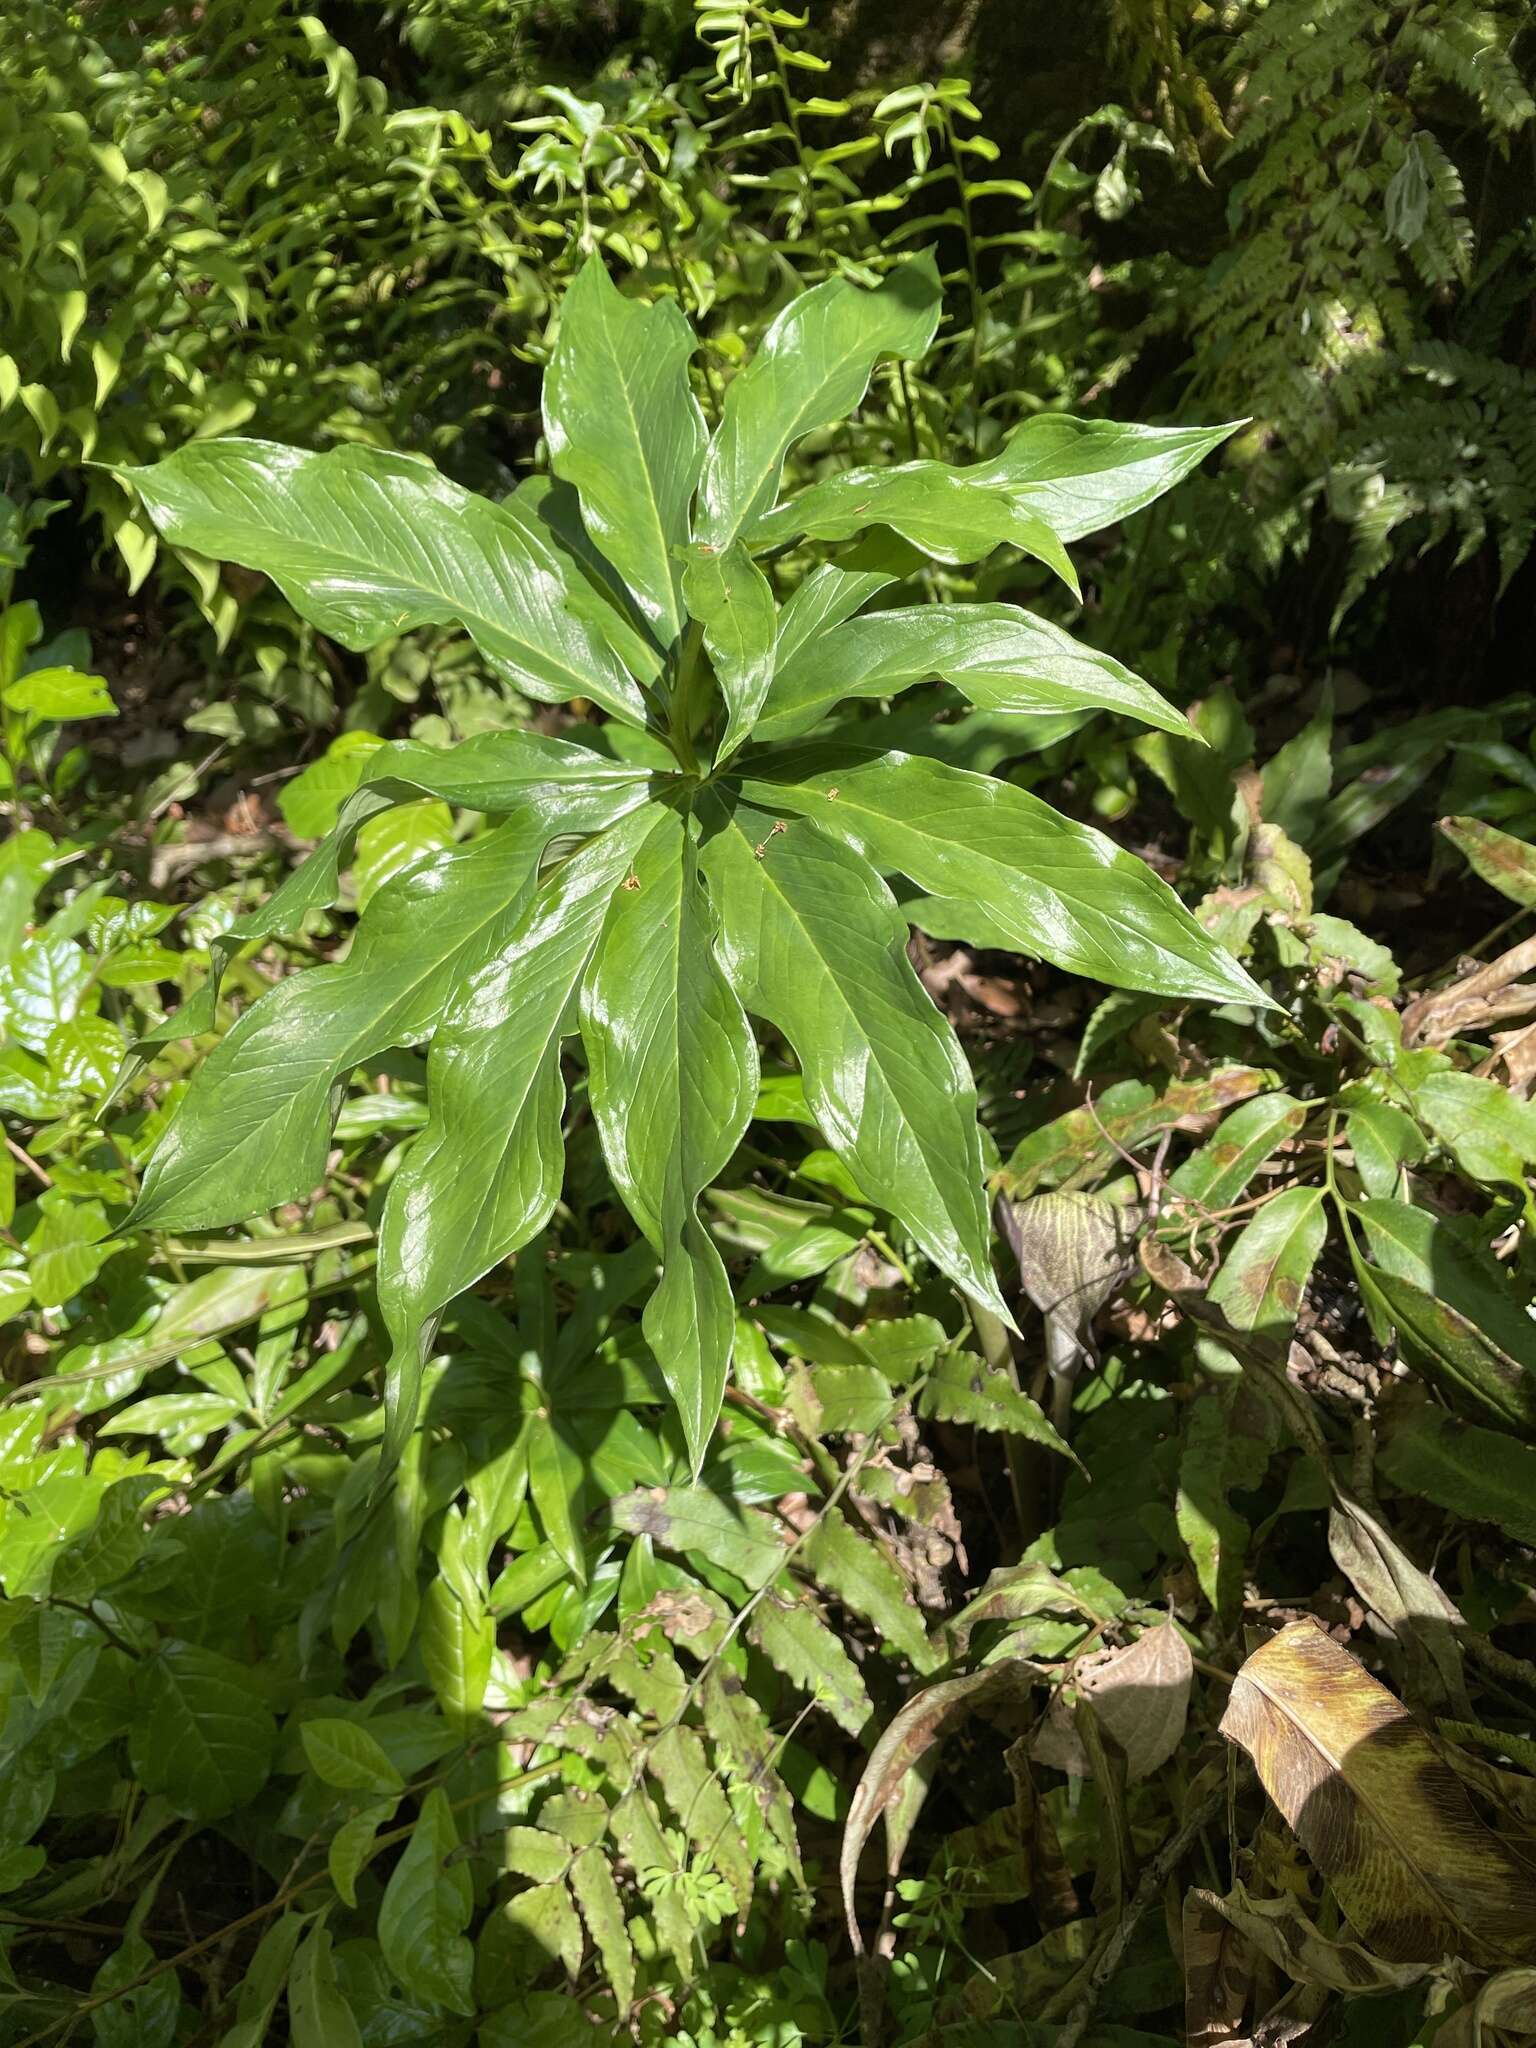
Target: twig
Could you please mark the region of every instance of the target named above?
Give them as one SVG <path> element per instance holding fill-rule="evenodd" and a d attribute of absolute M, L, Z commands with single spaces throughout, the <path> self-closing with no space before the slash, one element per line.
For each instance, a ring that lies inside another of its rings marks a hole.
<path fill-rule="evenodd" d="M 1161 1893 L 1163 1885 L 1192 1842 L 1214 1818 L 1224 1798 L 1224 1786 L 1212 1791 L 1175 1831 L 1144 1870 L 1118 1922 L 1088 1970 L 1087 1980 L 1056 2040 L 1055 2048 L 1076 2048 L 1089 2026 L 1104 1988 L 1116 1972 L 1141 1918 Z"/>
<path fill-rule="evenodd" d="M 51 1188 L 54 1184 L 53 1177 L 22 1147 L 6 1133 L 4 1140 L 7 1149 L 19 1164 L 23 1165 L 41 1184 L 45 1188 Z"/>

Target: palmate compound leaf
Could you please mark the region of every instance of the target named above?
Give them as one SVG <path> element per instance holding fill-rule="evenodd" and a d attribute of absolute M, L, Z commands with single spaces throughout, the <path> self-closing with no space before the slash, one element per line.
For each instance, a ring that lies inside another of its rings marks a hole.
<path fill-rule="evenodd" d="M 701 882 L 687 818 L 664 808 L 637 854 L 625 886 L 612 897 L 594 965 L 582 989 L 581 1029 L 591 1071 L 591 1101 L 610 1171 L 631 1213 L 663 1257 L 662 1279 L 644 1314 L 644 1331 L 682 1417 L 695 1472 L 702 1461 L 723 1396 L 734 1331 L 734 1303 L 723 1261 L 695 1209 L 698 1196 L 726 1166 L 749 1121 L 759 1082 L 756 1044 L 740 1000 L 718 964 L 714 949 L 715 919 Z"/>
<path fill-rule="evenodd" d="M 1109 984 L 1210 1001 L 1268 1002 L 1235 959 L 1212 939 L 1150 868 L 1097 832 L 1071 822 L 1028 793 L 1008 783 L 922 757 L 830 744 L 786 749 L 752 763 L 753 777 L 743 786 L 755 803 L 813 818 L 819 830 L 858 850 L 884 874 L 904 873 L 924 891 L 972 913 L 975 940 L 1028 952 Z"/>
<path fill-rule="evenodd" d="M 499 945 L 455 991 L 435 1035 L 428 1061 L 429 1122 L 391 1183 L 380 1228 L 379 1299 L 393 1345 L 389 1367 L 390 1451 L 398 1453 L 412 1426 L 424 1351 L 440 1309 L 543 1226 L 558 1199 L 563 1169 L 561 1040 L 575 1024 L 575 1004 L 614 894 L 622 889 L 637 851 L 657 820 L 648 805 L 628 814 L 554 868 L 515 914 Z"/>

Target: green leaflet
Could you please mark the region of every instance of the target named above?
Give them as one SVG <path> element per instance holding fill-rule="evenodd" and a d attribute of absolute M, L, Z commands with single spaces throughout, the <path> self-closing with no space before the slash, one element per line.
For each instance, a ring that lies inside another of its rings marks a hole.
<path fill-rule="evenodd" d="M 662 1280 L 645 1313 L 644 1330 L 682 1417 L 694 1471 L 699 1470 L 723 1396 L 733 1337 L 734 1307 L 723 1261 L 695 1211 L 698 1195 L 723 1170 L 750 1120 L 759 1081 L 756 1045 L 738 997 L 720 970 L 713 949 L 715 918 L 702 887 L 687 819 L 663 810 L 634 859 L 632 874 L 612 898 L 595 962 L 582 991 L 581 1030 L 591 1069 L 591 1102 L 614 1183 L 663 1260 Z"/>
<path fill-rule="evenodd" d="M 781 740 L 804 734 L 847 698 L 894 696 L 914 684 L 936 678 L 950 682 L 980 708 L 1009 713 L 1063 712 L 1081 708 L 1112 710 L 1188 740 L 1193 731 L 1186 717 L 1109 655 L 1078 642 L 1057 627 L 1010 604 L 979 604 L 897 607 L 853 619 L 839 631 L 811 640 L 780 666 L 758 722 L 757 738 Z"/>
<path fill-rule="evenodd" d="M 902 872 L 929 893 L 960 901 L 976 910 L 975 941 L 1028 951 L 1110 984 L 1214 1001 L 1268 1002 L 1237 961 L 1204 932 L 1164 882 L 1098 832 L 1068 821 L 1035 797 L 1005 782 L 922 757 L 832 745 L 795 750 L 768 762 L 783 780 L 746 782 L 751 799 L 801 812 L 887 873 Z"/>
<path fill-rule="evenodd" d="M 363 2035 L 337 1984 L 330 1931 L 318 1925 L 310 1931 L 294 1959 L 288 1982 L 287 1998 L 292 2048 L 362 2048 Z"/>
<path fill-rule="evenodd" d="M 626 297 L 612 284 L 600 256 L 589 258 L 562 301 L 559 336 L 544 384 L 544 414 L 554 471 L 577 489 L 590 538 L 625 581 L 664 648 L 675 639 L 682 623 L 673 550 L 689 538 L 689 507 L 702 465 L 706 438 L 702 415 L 689 387 L 688 366 L 695 342 L 687 320 L 672 301 L 648 304 Z"/>
<path fill-rule="evenodd" d="M 894 269 L 875 291 L 865 291 L 838 277 L 792 300 L 767 329 L 752 360 L 728 388 L 723 418 L 705 457 L 694 537 L 722 549 L 775 501 L 785 454 L 799 437 L 838 422 L 862 400 L 875 362 L 888 353 L 911 359 L 925 353 L 941 312 L 941 289 L 932 258 L 925 256 Z"/>
<path fill-rule="evenodd" d="M 1291 1335 L 1310 1274 L 1326 1237 L 1323 1190 L 1315 1187 L 1287 1188 L 1264 1205 L 1246 1225 L 1226 1255 L 1208 1296 L 1236 1328 L 1284 1340 Z"/>
<path fill-rule="evenodd" d="M 415 1415 L 416 1386 L 434 1319 L 447 1302 L 532 1236 L 555 1206 L 563 1170 L 561 1038 L 614 892 L 622 886 L 636 849 L 656 820 L 654 811 L 633 811 L 557 867 L 518 911 L 448 1003 L 428 1060 L 429 1121 L 391 1184 L 380 1228 L 379 1300 L 393 1346 L 389 1369 L 390 1447 L 402 1445 Z"/>
<path fill-rule="evenodd" d="M 683 572 L 683 593 L 690 616 L 698 622 L 728 711 L 726 728 L 717 750 L 717 761 L 727 758 L 752 730 L 773 678 L 778 623 L 772 588 L 739 540 L 720 552 L 701 547 L 690 554 Z"/>
<path fill-rule="evenodd" d="M 588 748 L 525 731 L 477 735 L 445 750 L 410 741 L 386 744 L 371 752 L 359 786 L 343 803 L 332 830 L 261 908 L 236 921 L 210 948 L 212 965 L 208 983 L 139 1042 L 141 1049 L 214 1029 L 218 988 L 227 963 L 243 945 L 299 929 L 306 914 L 331 907 L 363 824 L 391 807 L 428 797 L 489 814 L 529 810 L 543 815 L 549 831 L 593 831 L 643 799 L 648 778 L 643 771 L 607 759 Z M 133 1068 L 117 1083 L 120 1091 Z"/>
<path fill-rule="evenodd" d="M 409 1841 L 392 1873 L 379 1910 L 378 1939 L 387 1963 L 405 1989 L 454 2013 L 470 2014 L 476 2011 L 472 1985 L 473 1951 L 463 1932 L 474 1908 L 470 1867 L 454 1857 L 459 1845 L 452 1809 L 442 1788 L 428 1791 Z"/>
<path fill-rule="evenodd" d="M 1395 1328 L 1399 1344 L 1451 1400 L 1472 1403 L 1482 1415 L 1530 1433 L 1536 1428 L 1536 1328 L 1492 1261 L 1465 1245 L 1443 1220 L 1422 1209 L 1388 1198 L 1374 1198 L 1352 1205 L 1350 1213 L 1365 1225 L 1371 1255 L 1367 1261 L 1351 1243 L 1356 1274 L 1380 1336 Z"/>
<path fill-rule="evenodd" d="M 774 548 L 802 536 L 839 541 L 881 523 L 936 559 L 957 564 L 978 561 L 1006 542 L 1046 563 L 1080 597 L 1078 578 L 1060 539 L 1041 516 L 1017 505 L 1004 491 L 988 487 L 971 473 L 937 461 L 917 461 L 895 466 L 846 470 L 808 488 L 755 523 L 750 536 L 754 548 Z"/>
<path fill-rule="evenodd" d="M 245 1013 L 204 1064 L 151 1161 L 131 1227 L 202 1228 L 233 1222 L 307 1194 L 323 1177 L 337 1081 L 362 1061 L 429 1035 L 458 983 L 506 944 L 543 843 L 544 830 L 535 813 L 461 847 L 450 848 L 399 875 L 380 891 L 363 918 L 346 961 L 285 979 Z"/>
<path fill-rule="evenodd" d="M 555 702 L 586 696 L 633 725 L 645 725 L 646 705 L 638 685 L 606 643 L 598 601 L 553 546 L 536 552 L 527 529 L 503 517 L 498 506 L 456 486 L 419 461 L 352 444 L 317 455 L 267 442 L 230 438 L 191 442 L 154 466 L 117 472 L 138 493 L 160 532 L 174 544 L 270 574 L 300 614 L 347 647 L 364 649 L 419 624 L 459 623 L 506 680 L 532 696 Z"/>
<path fill-rule="evenodd" d="M 872 1200 L 897 1213 L 938 1266 L 964 1290 L 1011 1322 L 991 1270 L 973 1082 L 951 1027 L 926 996 L 906 956 L 906 927 L 887 888 L 872 870 L 805 819 L 785 826 L 768 814 L 711 795 L 700 803 L 707 837 L 701 855 L 721 924 L 721 951 L 730 977 L 747 1008 L 782 1030 L 800 1060 L 807 1101 L 828 1141 Z"/>
<path fill-rule="evenodd" d="M 1174 486 L 1210 452 L 1237 431 L 1245 422 L 1194 428 L 1160 428 L 1102 420 L 1083 420 L 1060 414 L 1043 414 L 1025 421 L 997 455 L 967 473 L 988 484 L 1006 490 L 1017 503 L 1040 515 L 1063 541 L 1071 542 L 1136 513 Z"/>
<path fill-rule="evenodd" d="M 821 563 L 796 587 L 779 611 L 777 625 L 776 665 L 785 666 L 803 645 L 838 626 L 858 612 L 865 602 L 896 579 L 889 573 L 878 570 L 854 570 Z"/>
<path fill-rule="evenodd" d="M 1242 1196 L 1259 1168 L 1282 1144 L 1298 1135 L 1307 1117 L 1306 1106 L 1284 1091 L 1275 1091 L 1245 1102 L 1225 1117 L 1217 1130 L 1171 1175 L 1168 1186 L 1200 1215 L 1224 1209 Z"/>

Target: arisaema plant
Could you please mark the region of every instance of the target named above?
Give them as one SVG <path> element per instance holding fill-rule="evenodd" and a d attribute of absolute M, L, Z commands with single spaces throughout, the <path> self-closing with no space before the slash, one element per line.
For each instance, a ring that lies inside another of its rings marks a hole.
<path fill-rule="evenodd" d="M 796 297 L 731 384 L 712 437 L 690 386 L 691 330 L 677 306 L 622 296 L 595 259 L 568 293 L 543 396 L 551 469 L 498 503 L 467 493 L 421 462 L 354 444 L 319 454 L 238 438 L 198 442 L 126 477 L 170 543 L 267 573 L 314 626 L 352 650 L 431 622 L 457 622 L 505 679 L 534 699 L 600 708 L 558 737 L 500 731 L 443 750 L 405 741 L 377 749 L 332 831 L 264 908 L 226 935 L 222 955 L 333 901 L 360 824 L 388 807 L 428 797 L 487 816 L 490 828 L 410 865 L 369 900 L 345 959 L 290 976 L 248 1009 L 203 1063 L 149 1165 L 132 1224 L 182 1230 L 223 1226 L 309 1193 L 322 1178 L 333 1119 L 350 1071 L 395 1047 L 427 1045 L 428 1119 L 390 1183 L 378 1234 L 378 1295 L 391 1339 L 389 1445 L 409 1432 L 423 1363 L 444 1307 L 542 1227 L 562 1189 L 565 1061 L 578 1041 L 612 1182 L 659 1260 L 644 1326 L 698 1463 L 719 1409 L 732 1358 L 732 1289 L 697 1202 L 743 1138 L 758 1093 L 757 1025 L 776 1031 L 798 1060 L 808 1109 L 868 1201 L 889 1210 L 955 1286 L 1006 1318 L 993 1271 L 973 1083 L 957 1039 L 907 961 L 908 919 L 939 898 L 946 933 L 1035 955 L 1106 984 L 1216 1003 L 1265 998 L 1146 865 L 1009 782 L 882 746 L 880 719 L 835 720 L 841 707 L 939 678 L 993 714 L 1110 711 L 1187 738 L 1188 721 L 1117 661 L 1010 603 L 884 605 L 890 573 L 821 558 L 780 603 L 774 555 L 883 528 L 940 561 L 972 562 L 1009 543 L 1074 579 L 1064 544 L 1139 509 L 1189 470 L 1229 429 L 1152 429 L 1042 416 L 970 468 L 919 461 L 846 471 L 781 498 L 785 454 L 856 408 L 881 357 L 921 358 L 934 336 L 940 293 L 930 262 L 908 264 L 872 291 L 838 278 Z M 213 984 L 163 1028 L 164 1037 L 211 1027 Z"/>

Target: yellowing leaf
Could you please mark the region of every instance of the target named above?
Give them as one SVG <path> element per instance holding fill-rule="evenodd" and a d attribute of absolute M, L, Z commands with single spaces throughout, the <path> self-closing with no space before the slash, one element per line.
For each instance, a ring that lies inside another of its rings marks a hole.
<path fill-rule="evenodd" d="M 1458 1776 L 1403 1705 L 1315 1623 L 1291 1623 L 1247 1660 L 1237 1677 L 1220 1730 L 1250 1754 L 1266 1789 L 1332 1887 L 1345 1916 L 1369 1949 L 1393 1962 L 1432 1961 L 1449 1954 L 1486 1964 L 1536 1955 L 1536 1862 L 1508 1832 L 1497 1833 L 1478 1817 Z"/>

